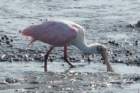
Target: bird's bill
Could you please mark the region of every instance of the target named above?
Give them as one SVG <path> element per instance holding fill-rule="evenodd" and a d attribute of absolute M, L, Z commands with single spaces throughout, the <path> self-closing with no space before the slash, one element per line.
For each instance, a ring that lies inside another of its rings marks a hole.
<path fill-rule="evenodd" d="M 111 65 L 108 60 L 108 55 L 107 51 L 102 51 L 101 55 L 102 55 L 103 60 L 103 64 L 106 64 L 107 68 L 107 71 L 112 72 L 113 72 L 113 69 Z"/>

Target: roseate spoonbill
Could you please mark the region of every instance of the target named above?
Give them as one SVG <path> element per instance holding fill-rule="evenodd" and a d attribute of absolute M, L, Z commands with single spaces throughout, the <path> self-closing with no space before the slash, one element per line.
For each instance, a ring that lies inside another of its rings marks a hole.
<path fill-rule="evenodd" d="M 41 41 L 42 42 L 50 44 L 51 46 L 47 53 L 45 54 L 44 59 L 44 71 L 47 71 L 47 60 L 50 53 L 54 48 L 55 47 L 64 47 L 64 60 L 71 66 L 69 67 L 74 67 L 69 61 L 67 58 L 67 48 L 69 45 L 73 45 L 81 50 L 81 51 L 84 55 L 101 54 L 102 58 L 104 59 L 103 63 L 106 64 L 107 68 L 107 71 L 113 71 L 113 70 L 109 62 L 108 61 L 107 53 L 107 49 L 104 45 L 100 44 L 93 44 L 87 45 L 85 41 L 84 33 L 85 31 L 83 27 L 75 23 L 70 21 L 60 20 L 49 20 L 47 21 L 37 25 L 32 25 L 24 29 L 21 32 L 22 35 L 31 37 L 32 39 L 29 45 L 31 45 L 37 40 Z"/>

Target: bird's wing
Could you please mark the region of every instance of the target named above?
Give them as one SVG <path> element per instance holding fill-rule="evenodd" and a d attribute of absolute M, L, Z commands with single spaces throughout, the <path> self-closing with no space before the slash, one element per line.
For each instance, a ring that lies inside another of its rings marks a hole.
<path fill-rule="evenodd" d="M 45 40 L 49 43 L 57 44 L 61 44 L 68 43 L 74 39 L 75 39 L 75 38 L 77 34 L 76 30 L 77 31 L 78 30 L 74 27 L 72 27 L 66 24 L 63 24 L 59 23 L 61 24 L 56 23 L 52 23 L 52 25 L 50 25 L 50 24 L 45 26 L 45 29 L 42 30 L 44 30 L 42 36 L 44 39 Z"/>

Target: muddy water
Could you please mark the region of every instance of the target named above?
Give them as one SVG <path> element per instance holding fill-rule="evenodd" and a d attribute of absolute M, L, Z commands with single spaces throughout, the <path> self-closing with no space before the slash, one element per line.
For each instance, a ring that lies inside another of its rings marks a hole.
<path fill-rule="evenodd" d="M 140 66 L 140 50 L 139 46 L 140 36 L 139 38 L 140 30 L 137 28 L 131 28 L 126 25 L 135 24 L 140 18 L 139 14 L 140 4 L 140 0 L 103 0 L 66 0 L 21 0 L 1 0 L 0 5 L 0 57 L 0 93 L 59 93 L 106 93 L 139 93 L 140 89 L 140 72 L 139 74 Z M 36 24 L 46 20 L 49 18 L 64 19 L 74 21 L 78 23 L 83 26 L 86 30 L 86 38 L 88 43 L 99 42 L 104 44 L 109 47 L 110 51 L 109 58 L 115 71 L 114 73 L 106 73 L 106 67 L 100 63 L 100 58 L 98 55 L 90 64 L 85 60 L 84 62 L 81 56 L 79 50 L 73 47 L 69 47 L 69 53 L 72 59 L 74 57 L 73 63 L 77 68 L 70 69 L 62 60 L 63 49 L 61 48 L 54 50 L 52 54 L 51 58 L 54 62 L 53 63 L 49 62 L 48 66 L 49 72 L 44 74 L 43 69 L 43 62 L 42 64 L 43 55 L 47 49 L 48 45 L 38 42 L 37 41 L 31 49 L 26 49 L 28 41 L 19 34 L 19 30 L 21 30 L 27 26 L 31 24 Z M 7 35 L 8 39 L 1 39 Z"/>

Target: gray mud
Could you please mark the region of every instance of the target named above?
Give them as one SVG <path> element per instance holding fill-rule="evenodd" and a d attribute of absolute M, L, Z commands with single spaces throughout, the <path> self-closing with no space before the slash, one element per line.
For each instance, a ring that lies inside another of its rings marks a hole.
<path fill-rule="evenodd" d="M 139 10 L 140 8 L 140 1 L 138 0 L 86 0 L 49 0 L 1 0 L 0 5 L 0 93 L 139 93 L 140 91 L 140 55 L 140 30 L 138 22 L 140 19 L 140 14 Z M 82 58 L 79 50 L 72 46 L 69 47 L 69 53 L 71 62 L 77 67 L 70 70 L 67 64 L 63 60 L 63 48 L 56 48 L 50 56 L 49 61 L 48 68 L 49 72 L 45 73 L 43 71 L 43 57 L 44 53 L 48 50 L 48 45 L 44 44 L 40 42 L 36 42 L 32 48 L 27 49 L 28 40 L 23 38 L 19 33 L 19 30 L 21 30 L 27 26 L 33 24 L 37 24 L 41 22 L 45 21 L 49 18 L 64 19 L 74 21 L 79 24 L 83 26 L 86 30 L 85 34 L 86 34 L 87 43 L 93 43 L 98 42 L 106 45 L 109 49 L 109 58 L 115 72 L 111 73 L 107 73 L 105 65 L 102 64 L 98 55 L 91 59 L 91 63 L 89 64 L 87 59 Z"/>

